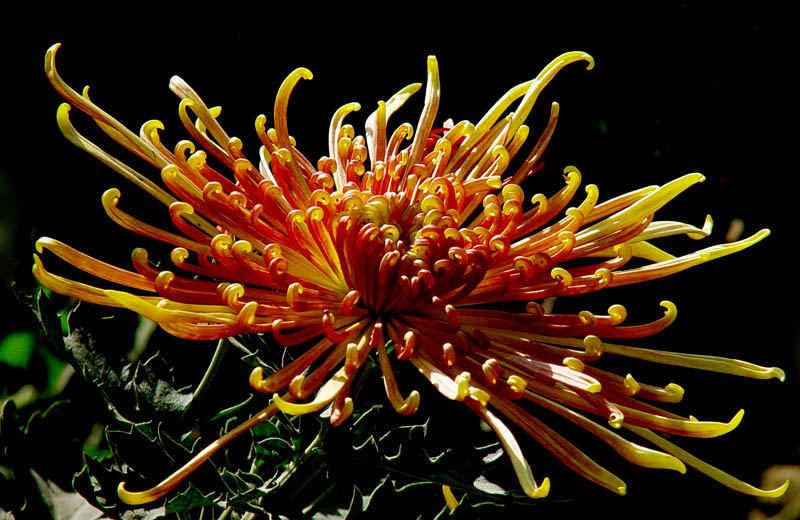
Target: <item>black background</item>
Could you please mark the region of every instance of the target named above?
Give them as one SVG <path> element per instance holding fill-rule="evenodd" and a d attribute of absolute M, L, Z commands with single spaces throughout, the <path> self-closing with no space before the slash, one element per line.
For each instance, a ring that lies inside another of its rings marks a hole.
<path fill-rule="evenodd" d="M 797 349 L 798 318 L 794 215 L 797 207 L 796 124 L 796 86 L 789 81 L 798 48 L 781 21 L 787 14 L 765 6 L 736 12 L 671 2 L 647 10 L 579 8 L 520 11 L 511 7 L 486 5 L 465 14 L 466 6 L 401 6 L 381 17 L 358 10 L 326 13 L 269 6 L 257 12 L 204 11 L 168 18 L 162 13 L 116 15 L 110 20 L 77 23 L 75 13 L 39 13 L 8 23 L 0 51 L 3 67 L 0 172 L 10 187 L 2 213 L 14 235 L 4 245 L 3 275 L 25 288 L 33 285 L 30 268 L 35 238 L 52 235 L 94 256 L 126 266 L 131 248 L 150 244 L 107 221 L 99 197 L 109 186 L 123 189 L 121 207 L 138 216 L 154 215 L 135 210 L 137 200 L 158 208 L 103 165 L 65 142 L 54 121 L 60 99 L 47 83 L 42 67 L 44 52 L 53 42 L 63 43 L 57 63 L 63 78 L 76 89 L 90 83 L 93 100 L 135 131 L 148 119 L 161 119 L 168 127 L 162 138 L 169 144 L 184 136 L 177 117 L 177 99 L 166 87 L 173 73 L 186 79 L 211 106 L 222 104 L 222 126 L 245 141 L 245 153 L 255 158 L 258 143 L 252 124 L 259 113 L 271 114 L 275 94 L 283 78 L 298 65 L 312 69 L 314 80 L 298 84 L 289 106 L 289 130 L 312 161 L 327 152 L 327 132 L 331 114 L 345 102 L 359 101 L 363 108 L 350 121 L 358 130 L 377 102 L 412 82 L 425 82 L 425 55 L 437 54 L 443 85 L 439 119 L 476 120 L 509 88 L 532 77 L 555 56 L 569 50 L 584 50 L 597 59 L 594 71 L 573 64 L 545 89 L 529 121 L 532 136 L 542 129 L 550 101 L 560 101 L 562 114 L 544 168 L 526 188 L 526 193 L 553 192 L 566 165 L 578 166 L 586 183 L 598 184 L 602 199 L 699 170 L 707 178 L 658 214 L 660 218 L 682 220 L 700 226 L 707 212 L 715 218 L 715 232 L 702 242 L 674 241 L 681 252 L 722 242 L 731 219 L 743 219 L 746 235 L 768 226 L 774 234 L 751 249 L 640 288 L 618 289 L 576 302 L 564 301 L 561 309 L 603 312 L 612 302 L 626 304 L 632 324 L 657 317 L 662 298 L 677 303 L 680 317 L 667 332 L 643 344 L 660 348 L 736 357 L 787 370 L 787 382 L 757 381 L 662 367 L 641 370 L 656 385 L 674 381 L 686 387 L 685 411 L 703 419 L 728 420 L 740 407 L 748 410 L 740 428 L 722 438 L 681 443 L 694 453 L 753 484 L 768 465 L 798 463 Z M 628 497 L 618 498 L 576 478 L 566 490 L 553 477 L 553 493 L 577 499 L 563 510 L 565 518 L 576 505 L 617 512 L 624 518 L 689 516 L 712 510 L 722 518 L 744 518 L 756 500 L 732 492 L 690 469 L 686 476 L 641 470 L 617 461 L 609 467 L 628 483 Z M 0 336 L 28 326 L 26 312 L 5 292 Z M 416 123 L 422 94 L 392 121 Z M 91 134 L 92 123 L 73 111 L 75 126 Z M 536 459 L 549 457 L 537 451 L 529 453 L 536 476 L 544 476 Z M 129 159 L 123 150 L 104 146 L 120 158 Z"/>

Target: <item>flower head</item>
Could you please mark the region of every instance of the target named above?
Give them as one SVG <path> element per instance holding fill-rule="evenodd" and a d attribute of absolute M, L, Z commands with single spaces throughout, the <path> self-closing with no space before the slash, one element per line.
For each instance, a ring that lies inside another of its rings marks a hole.
<path fill-rule="evenodd" d="M 312 78 L 307 68 L 293 71 L 278 90 L 271 129 L 263 115 L 255 120 L 262 146 L 255 164 L 245 156 L 241 140 L 229 136 L 216 120 L 220 108 L 209 108 L 183 80 L 174 76 L 169 86 L 180 98 L 180 118 L 194 141 L 180 141 L 171 151 L 159 139 L 160 121 L 148 121 L 138 136 L 62 81 L 55 69 L 56 44 L 46 55 L 46 72 L 55 89 L 123 147 L 160 170 L 165 189 L 87 140 L 71 126 L 68 103 L 59 107 L 58 122 L 66 137 L 164 204 L 176 230 L 163 230 L 119 210 L 120 190 L 110 189 L 102 197 L 107 214 L 122 227 L 176 247 L 170 256 L 176 270 L 155 269 L 144 249 L 133 250 L 133 271 L 112 266 L 47 237 L 36 244 L 98 278 L 122 286 L 124 290 L 100 288 L 50 274 L 35 254 L 34 274 L 46 288 L 92 303 L 131 309 L 183 339 L 207 339 L 267 333 L 293 353 L 293 361 L 268 376 L 258 367 L 249 378 L 254 390 L 272 395 L 272 405 L 217 441 L 153 490 L 137 493 L 120 486 L 120 498 L 133 504 L 161 497 L 219 447 L 278 410 L 297 416 L 331 407 L 330 422 L 340 424 L 353 412 L 350 384 L 369 354 L 377 355 L 389 402 L 399 414 L 414 414 L 421 398 L 416 390 L 404 394 L 394 377 L 393 364 L 409 361 L 447 398 L 464 403 L 496 432 L 525 492 L 533 498 L 547 495 L 549 479 L 537 481 L 506 421 L 513 422 L 579 475 L 622 495 L 626 484 L 598 464 L 535 416 L 537 406 L 552 411 L 592 433 L 633 464 L 685 472 L 685 463 L 738 491 L 758 495 L 780 495 L 787 486 L 764 492 L 710 466 L 655 433 L 711 438 L 730 431 L 742 420 L 742 410 L 728 422 L 700 421 L 663 410 L 658 403 L 680 402 L 684 391 L 676 383 L 659 387 L 592 366 L 604 354 L 756 378 L 783 378 L 782 370 L 730 359 L 645 349 L 617 343 L 658 333 L 676 318 L 676 306 L 664 301 L 664 317 L 652 323 L 627 325 L 625 308 L 615 304 L 605 313 L 553 314 L 540 301 L 660 278 L 749 247 L 770 234 L 765 229 L 748 238 L 675 257 L 651 244 L 655 238 L 684 234 L 696 240 L 710 234 L 710 218 L 701 228 L 678 222 L 655 220 L 654 212 L 704 177 L 692 173 L 661 186 L 650 186 L 601 202 L 597 186 L 588 185 L 575 206 L 567 207 L 577 194 L 582 176 L 574 166 L 564 169 L 565 186 L 550 197 L 538 193 L 527 200 L 521 185 L 539 169 L 558 117 L 558 104 L 552 104 L 549 122 L 524 160 L 522 150 L 530 132 L 525 122 L 543 88 L 566 64 L 593 59 L 582 52 L 565 53 L 546 66 L 538 76 L 509 90 L 478 123 L 447 121 L 435 128 L 440 89 L 437 60 L 429 56 L 425 103 L 416 128 L 404 122 L 390 133 L 388 119 L 421 85 L 409 85 L 384 102 L 368 117 L 364 136 L 343 121 L 361 106 L 350 102 L 334 113 L 328 137 L 329 155 L 312 164 L 296 147 L 285 116 L 290 94 L 299 80 Z M 642 447 L 616 432 L 624 429 L 658 448 Z M 208 153 L 230 172 L 224 175 L 206 162 Z M 625 265 L 633 258 L 640 259 L 637 268 Z"/>

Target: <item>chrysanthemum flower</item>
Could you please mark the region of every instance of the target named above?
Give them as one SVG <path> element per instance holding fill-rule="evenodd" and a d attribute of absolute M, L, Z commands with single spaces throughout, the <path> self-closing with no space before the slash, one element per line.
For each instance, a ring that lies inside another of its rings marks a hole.
<path fill-rule="evenodd" d="M 658 434 L 713 438 L 734 429 L 742 419 L 742 410 L 728 422 L 701 421 L 664 410 L 658 404 L 680 402 L 684 392 L 676 383 L 661 387 L 591 366 L 602 356 L 616 356 L 755 378 L 783 378 L 783 371 L 737 360 L 624 346 L 617 341 L 648 336 L 665 329 L 677 316 L 674 304 L 664 301 L 664 317 L 652 323 L 626 325 L 626 308 L 615 304 L 604 314 L 563 315 L 546 311 L 540 301 L 660 278 L 749 247 L 770 234 L 765 229 L 748 238 L 675 257 L 651 244 L 654 239 L 683 233 L 696 240 L 710 233 L 710 218 L 701 229 L 685 223 L 655 220 L 655 211 L 704 177 L 692 173 L 661 186 L 650 186 L 601 202 L 597 186 L 588 185 L 576 206 L 568 207 L 578 190 L 582 176 L 573 166 L 564 170 L 565 186 L 552 196 L 535 194 L 528 205 L 521 184 L 537 171 L 558 119 L 558 104 L 552 104 L 549 122 L 517 169 L 507 169 L 522 150 L 529 133 L 525 121 L 543 88 L 566 64 L 593 59 L 582 52 L 565 53 L 546 66 L 538 76 L 509 90 L 478 123 L 447 121 L 435 128 L 441 89 L 437 61 L 429 56 L 424 106 L 416 128 L 404 122 L 390 133 L 388 119 L 421 85 L 409 85 L 384 102 L 368 117 L 362 137 L 344 119 L 361 106 L 351 102 L 334 113 L 328 135 L 329 155 L 312 164 L 296 147 L 285 118 L 290 94 L 298 80 L 312 78 L 308 69 L 295 69 L 283 83 L 276 97 L 272 129 L 262 114 L 254 123 L 262 145 L 255 163 L 245 156 L 241 140 L 229 136 L 215 120 L 220 108 L 209 108 L 183 80 L 174 76 L 169 87 L 181 98 L 179 116 L 193 141 L 180 141 L 171 152 L 159 139 L 160 121 L 148 121 L 137 135 L 64 83 L 55 70 L 56 44 L 46 53 L 46 73 L 56 90 L 123 147 L 160 170 L 165 189 L 79 135 L 69 120 L 70 104 L 60 106 L 57 120 L 66 137 L 164 204 L 176 229 L 168 232 L 119 210 L 120 190 L 110 189 L 101 198 L 107 214 L 123 228 L 171 245 L 174 270 L 154 268 L 143 249 L 133 250 L 133 271 L 114 267 L 47 237 L 36 242 L 40 255 L 45 249 L 83 270 L 125 290 L 96 287 L 51 274 L 35 254 L 34 274 L 45 287 L 90 303 L 131 309 L 182 339 L 206 340 L 244 334 L 271 334 L 276 343 L 289 349 L 294 359 L 274 374 L 253 370 L 249 384 L 272 397 L 272 405 L 204 450 L 178 472 L 148 492 L 130 492 L 120 485 L 120 498 L 129 503 L 143 503 L 164 495 L 223 444 L 279 410 L 298 416 L 331 407 L 330 421 L 337 426 L 353 412 L 350 385 L 368 355 L 378 357 L 389 402 L 399 414 L 414 414 L 420 402 L 417 390 L 404 394 L 394 377 L 393 364 L 410 361 L 446 398 L 464 403 L 496 432 L 526 494 L 534 498 L 548 495 L 549 479 L 536 480 L 507 422 L 513 423 L 582 477 L 620 494 L 625 493 L 625 484 L 536 417 L 537 408 L 547 409 L 586 429 L 635 465 L 684 471 L 687 464 L 741 493 L 775 496 L 787 489 L 759 490 L 705 463 Z M 226 176 L 207 163 L 207 153 L 229 171 Z M 619 434 L 621 430 L 656 447 L 644 447 Z M 640 267 L 625 266 L 634 257 Z"/>

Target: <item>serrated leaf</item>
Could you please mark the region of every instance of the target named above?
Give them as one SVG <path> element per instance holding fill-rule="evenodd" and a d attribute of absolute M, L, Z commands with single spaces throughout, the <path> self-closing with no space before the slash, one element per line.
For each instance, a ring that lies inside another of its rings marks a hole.
<path fill-rule="evenodd" d="M 111 410 L 120 421 L 130 423 L 141 422 L 141 419 L 179 417 L 192 395 L 191 390 L 176 383 L 172 367 L 157 352 L 146 360 L 128 364 L 123 352 L 118 349 L 105 349 L 101 341 L 80 324 L 72 327 L 69 335 L 64 340 L 64 344 L 74 366 L 78 368 L 85 379 L 96 386 Z M 85 316 L 78 321 L 97 319 L 92 316 Z"/>
<path fill-rule="evenodd" d="M 228 490 L 227 499 L 227 504 L 245 504 L 255 500 L 267 494 L 265 490 L 261 488 L 263 485 L 263 480 L 257 475 L 250 473 L 239 472 L 233 473 L 226 469 L 219 473 Z"/>
<path fill-rule="evenodd" d="M 90 503 L 112 517 L 135 519 L 151 519 L 162 518 L 165 513 L 165 508 L 157 503 L 150 504 L 131 511 L 130 506 L 121 502 L 117 494 L 117 487 L 121 481 L 129 482 L 131 475 L 111 465 L 111 461 L 99 461 L 85 455 L 83 469 L 75 475 L 72 482 L 74 489 Z"/>
<path fill-rule="evenodd" d="M 189 388 L 175 388 L 174 379 L 171 375 L 171 369 L 156 352 L 155 354 L 142 363 L 138 362 L 132 367 L 123 367 L 123 378 L 125 390 L 132 390 L 136 397 L 137 407 L 142 408 L 144 402 L 156 412 L 182 412 L 191 400 L 193 394 Z M 124 375 L 132 373 L 129 378 Z"/>
<path fill-rule="evenodd" d="M 345 520 L 355 520 L 363 518 L 373 518 L 377 512 L 398 511 L 406 510 L 408 504 L 413 503 L 421 505 L 420 501 L 413 500 L 413 496 L 421 493 L 424 497 L 436 492 L 437 486 L 429 482 L 414 482 L 404 485 L 400 485 L 387 475 L 367 494 L 362 493 L 358 486 L 354 487 L 349 508 L 343 518 Z"/>
<path fill-rule="evenodd" d="M 49 297 L 41 290 L 37 293 L 35 306 L 31 303 L 28 304 L 41 323 L 42 328 L 49 343 L 57 353 L 63 356 L 64 348 L 64 337 L 61 322 L 61 318 Z M 70 310 L 65 312 L 72 312 Z"/>
<path fill-rule="evenodd" d="M 258 356 L 259 349 L 258 345 L 254 348 L 249 348 L 243 343 L 247 341 L 240 337 L 230 337 L 228 339 L 229 343 L 235 347 L 243 353 L 240 359 L 248 365 L 254 367 L 269 368 L 271 372 L 275 370 Z"/>
<path fill-rule="evenodd" d="M 433 493 L 439 497 L 441 484 L 448 484 L 462 493 L 466 490 L 485 501 L 506 503 L 515 498 L 508 496 L 502 485 L 494 480 L 491 469 L 506 462 L 501 448 L 495 440 L 483 446 L 476 446 L 472 435 L 453 435 L 453 431 L 465 431 L 461 424 L 453 423 L 451 417 L 419 415 L 420 422 L 411 425 L 406 422 L 398 426 L 392 424 L 376 405 L 361 413 L 354 421 L 351 431 L 352 451 L 337 450 L 337 460 L 331 467 L 359 465 L 372 472 L 381 470 L 392 478 L 394 489 L 402 488 L 404 484 L 413 482 L 434 485 Z M 477 419 L 468 425 L 479 433 Z M 391 510 L 392 499 L 386 499 L 384 506 Z M 437 420 L 450 424 L 430 425 Z M 434 516 L 438 510 L 429 512 L 429 517 Z M 328 450 L 336 449 L 328 444 Z"/>
<path fill-rule="evenodd" d="M 169 498 L 166 503 L 166 514 L 178 513 L 206 506 L 213 505 L 216 501 L 214 497 L 217 493 L 213 491 L 206 494 L 204 494 L 194 486 L 190 484 L 185 490 Z"/>
<path fill-rule="evenodd" d="M 289 450 L 293 449 L 294 445 L 293 443 L 282 438 L 278 437 L 270 437 L 266 438 L 257 440 L 257 445 L 264 448 L 272 448 L 276 450 Z"/>
<path fill-rule="evenodd" d="M 251 394 L 242 402 L 231 407 L 222 410 L 216 413 L 214 416 L 207 420 L 207 422 L 212 422 L 235 413 L 248 405 L 252 401 L 255 396 Z"/>
<path fill-rule="evenodd" d="M 193 451 L 199 439 L 194 439 L 194 442 L 188 446 L 184 443 L 172 438 L 167 431 L 162 422 L 157 425 L 157 432 L 159 444 L 172 459 L 182 459 L 190 455 Z"/>

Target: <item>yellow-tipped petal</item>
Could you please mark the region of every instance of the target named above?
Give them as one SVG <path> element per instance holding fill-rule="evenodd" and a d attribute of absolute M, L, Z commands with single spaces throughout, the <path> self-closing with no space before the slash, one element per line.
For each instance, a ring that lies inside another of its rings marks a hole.
<path fill-rule="evenodd" d="M 646 429 L 629 425 L 624 426 L 656 445 L 665 451 L 673 455 L 692 467 L 733 490 L 749 495 L 761 497 L 778 497 L 783 495 L 789 486 L 790 482 L 786 480 L 780 487 L 770 490 L 764 490 L 750 485 L 706 463 L 653 432 Z"/>
<path fill-rule="evenodd" d="M 641 389 L 641 385 L 635 380 L 631 374 L 627 374 L 624 380 L 623 384 L 627 395 L 635 395 Z"/>
<path fill-rule="evenodd" d="M 386 139 L 385 130 L 386 124 L 391 115 L 405 103 L 407 99 L 421 88 L 421 83 L 415 83 L 405 87 L 395 94 L 384 103 L 379 101 L 379 109 L 372 113 L 367 119 L 365 125 L 365 129 L 371 162 L 375 165 L 375 161 L 384 161 L 384 157 L 380 152 L 385 152 Z M 378 145 L 379 139 L 382 143 L 382 149 Z M 385 135 L 378 135 L 380 131 Z M 382 122 L 378 121 L 382 118 Z"/>
<path fill-rule="evenodd" d="M 547 496 L 549 492 L 550 484 L 549 478 L 545 478 L 540 485 L 536 485 L 531 469 L 510 429 L 498 418 L 490 411 L 483 407 L 475 409 L 481 417 L 495 432 L 500 440 L 505 452 L 509 457 L 520 484 L 524 492 L 531 498 L 542 498 Z"/>
<path fill-rule="evenodd" d="M 345 160 L 339 152 L 339 134 L 342 128 L 345 116 L 351 112 L 360 110 L 361 106 L 359 103 L 348 103 L 337 110 L 332 118 L 329 133 L 329 154 L 336 162 L 336 168 L 333 174 L 334 179 L 337 190 L 342 191 L 346 181 L 346 175 Z"/>
<path fill-rule="evenodd" d="M 451 512 L 454 511 L 459 504 L 451 489 L 449 485 L 442 485 L 442 489 L 446 504 L 447 504 L 448 508 Z"/>
<path fill-rule="evenodd" d="M 354 408 L 353 399 L 348 396 L 343 399 L 341 407 L 335 407 L 331 413 L 330 420 L 332 426 L 339 426 L 351 416 Z"/>
<path fill-rule="evenodd" d="M 620 453 L 629 461 L 643 467 L 657 469 L 667 469 L 677 471 L 682 474 L 685 474 L 686 468 L 683 462 L 679 459 L 671 455 L 644 447 L 634 443 L 630 443 L 631 449 Z"/>
<path fill-rule="evenodd" d="M 249 383 L 251 387 L 257 391 L 262 392 L 266 392 L 262 388 L 263 375 L 263 371 L 262 367 L 255 367 L 251 373 L 249 379 Z"/>
<path fill-rule="evenodd" d="M 184 322 L 189 323 L 201 323 L 236 324 L 237 315 L 233 313 L 227 314 L 216 312 L 197 312 L 181 310 L 173 310 L 153 304 L 141 297 L 126 292 L 111 290 L 104 290 L 103 294 L 120 305 L 126 307 L 147 318 L 158 323 Z M 213 307 L 214 310 L 219 309 L 218 305 Z"/>
<path fill-rule="evenodd" d="M 614 272 L 614 278 L 608 287 L 613 287 L 631 284 L 664 277 L 680 272 L 703 263 L 723 257 L 743 250 L 761 241 L 771 233 L 768 229 L 763 229 L 750 237 L 733 243 L 721 244 L 703 249 L 680 257 L 667 259 L 641 267 L 627 270 L 618 270 Z"/>
<path fill-rule="evenodd" d="M 282 411 L 290 415 L 302 415 L 318 411 L 328 405 L 345 386 L 349 380 L 344 367 L 336 372 L 319 390 L 313 401 L 306 403 L 297 403 L 289 402 L 285 400 L 277 394 L 273 394 L 273 403 Z"/>
<path fill-rule="evenodd" d="M 713 356 L 654 350 L 609 343 L 603 343 L 604 351 L 609 353 L 656 363 L 697 369 L 759 379 L 766 379 L 775 378 L 782 381 L 786 378 L 783 370 L 777 367 L 765 367 L 744 361 L 733 359 Z"/>
<path fill-rule="evenodd" d="M 41 237 L 35 244 L 36 250 L 41 254 L 45 248 L 72 265 L 86 272 L 106 280 L 146 291 L 155 292 L 154 284 L 151 280 L 137 273 L 127 271 L 98 260 L 76 250 L 61 242 L 48 237 Z"/>
<path fill-rule="evenodd" d="M 673 383 L 668 383 L 664 388 L 666 393 L 669 398 L 669 402 L 679 402 L 682 400 L 685 390 L 680 385 Z"/>
<path fill-rule="evenodd" d="M 703 225 L 702 229 L 685 223 L 673 221 L 653 221 L 644 231 L 629 242 L 631 244 L 663 237 L 685 234 L 694 240 L 698 240 L 709 236 L 713 227 L 713 221 L 710 215 L 707 215 Z"/>
<path fill-rule="evenodd" d="M 454 380 L 439 369 L 431 362 L 420 355 L 415 355 L 409 359 L 414 364 L 421 374 L 425 376 L 438 391 L 448 399 L 463 401 L 469 394 L 469 372 L 463 373 Z M 466 374 L 467 378 L 461 377 Z"/>
<path fill-rule="evenodd" d="M 469 372 L 463 372 L 456 377 L 455 382 L 457 386 L 457 390 L 455 400 L 463 401 L 469 394 L 469 390 L 470 386 L 471 376 Z"/>
<path fill-rule="evenodd" d="M 177 246 L 193 251 L 200 251 L 204 249 L 204 245 L 176 234 L 161 229 L 146 223 L 120 210 L 117 206 L 122 193 L 116 188 L 110 188 L 103 193 L 101 201 L 108 216 L 116 223 L 124 228 L 146 237 Z"/>
<path fill-rule="evenodd" d="M 123 307 L 125 306 L 107 297 L 104 290 L 99 288 L 64 278 L 53 274 L 46 270 L 39 256 L 34 254 L 34 264 L 32 270 L 35 277 L 41 285 L 55 292 L 82 300 L 87 302 L 117 307 Z"/>
<path fill-rule="evenodd" d="M 410 415 L 416 412 L 418 408 L 420 400 L 420 395 L 417 390 L 413 390 L 408 397 L 404 399 L 398 387 L 384 343 L 382 333 L 382 328 L 376 325 L 375 328 L 378 332 L 377 348 L 379 353 L 379 360 L 384 380 L 384 385 L 387 395 L 394 409 L 402 415 Z"/>
<path fill-rule="evenodd" d="M 699 438 L 711 438 L 723 435 L 735 429 L 740 423 L 745 411 L 741 410 L 728 422 L 705 421 L 676 419 L 647 413 L 620 405 L 620 410 L 626 415 L 627 423 L 640 424 L 645 424 L 649 427 L 671 433 Z"/>
<path fill-rule="evenodd" d="M 439 75 L 438 62 L 435 56 L 428 56 L 427 63 L 427 67 L 428 71 L 426 93 L 424 107 L 417 126 L 416 132 L 409 157 L 409 164 L 413 165 L 419 163 L 424 149 L 424 145 L 433 126 L 433 124 L 438 108 L 441 95 L 441 89 Z"/>
<path fill-rule="evenodd" d="M 608 234 L 620 228 L 640 220 L 653 213 L 686 189 L 694 184 L 704 181 L 705 177 L 697 172 L 683 176 L 668 183 L 649 194 L 633 204 L 613 215 L 583 230 L 576 235 L 576 243 L 580 245 L 589 241 Z"/>
<path fill-rule="evenodd" d="M 669 469 L 685 473 L 685 466 L 680 460 L 666 453 L 659 452 L 633 443 L 569 408 L 535 393 L 531 393 L 526 395 L 529 400 L 545 408 L 558 414 L 591 433 L 607 444 L 619 454 L 631 463 L 650 468 L 659 469 Z"/>
<path fill-rule="evenodd" d="M 481 406 L 485 407 L 489 402 L 491 398 L 490 394 L 484 390 L 470 385 L 469 390 L 469 395 L 476 399 L 480 402 Z"/>

